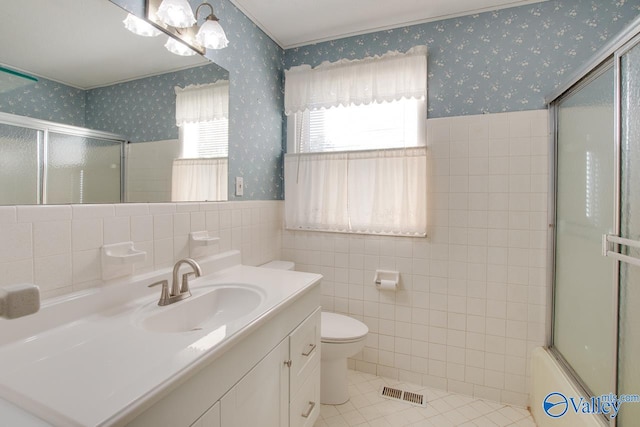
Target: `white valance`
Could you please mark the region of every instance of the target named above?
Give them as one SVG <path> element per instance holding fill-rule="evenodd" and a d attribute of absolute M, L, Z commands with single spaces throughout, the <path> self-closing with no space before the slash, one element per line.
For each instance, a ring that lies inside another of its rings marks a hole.
<path fill-rule="evenodd" d="M 186 123 L 197 123 L 208 122 L 221 119 L 227 119 L 229 115 L 228 111 L 229 97 L 229 80 L 221 80 L 211 84 L 197 85 L 191 85 L 184 88 L 175 87 L 176 99 L 176 125 L 181 126 Z"/>
<path fill-rule="evenodd" d="M 359 60 L 342 60 L 331 63 L 325 62 L 314 68 L 308 65 L 295 66 L 285 72 L 285 114 L 290 115 L 299 112 L 339 106 L 357 105 L 393 101 L 406 98 L 426 99 L 427 89 L 427 46 L 415 46 L 405 53 L 395 51 L 384 54 Z"/>

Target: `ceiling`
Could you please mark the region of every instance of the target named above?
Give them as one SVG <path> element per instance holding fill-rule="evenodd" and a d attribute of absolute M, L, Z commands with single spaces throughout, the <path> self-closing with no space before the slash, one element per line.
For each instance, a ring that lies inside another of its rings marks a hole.
<path fill-rule="evenodd" d="M 477 13 L 544 1 L 542 0 L 368 0 L 230 0 L 235 5 L 277 43 L 285 49 L 354 35 Z"/>
<path fill-rule="evenodd" d="M 122 22 L 127 14 L 123 9 L 106 0 L 30 0 L 8 1 L 0 1 L 0 15 L 2 19 L 0 30 L 0 64 L 81 89 L 87 89 L 209 63 L 201 56 L 181 57 L 168 52 L 164 47 L 167 37 L 163 36 L 149 38 L 137 36 L 125 29 Z"/>

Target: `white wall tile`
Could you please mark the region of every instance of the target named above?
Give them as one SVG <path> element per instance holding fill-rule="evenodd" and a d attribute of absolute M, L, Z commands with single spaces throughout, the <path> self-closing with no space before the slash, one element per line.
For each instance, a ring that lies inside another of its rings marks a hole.
<path fill-rule="evenodd" d="M 73 219 L 77 220 L 95 218 L 103 218 L 113 216 L 115 215 L 115 205 L 109 204 L 90 204 L 86 205 L 71 205 Z"/>
<path fill-rule="evenodd" d="M 72 223 L 72 249 L 74 252 L 100 248 L 103 244 L 103 219 L 86 219 L 74 220 Z"/>
<path fill-rule="evenodd" d="M 154 237 L 153 226 L 153 217 L 150 215 L 138 215 L 130 217 L 131 238 L 133 242 L 152 241 Z"/>
<path fill-rule="evenodd" d="M 29 257 L 28 259 L 14 260 L 7 262 L 0 262 L 0 285 L 4 286 L 5 285 L 23 283 L 34 283 L 34 274 L 33 259 Z"/>
<path fill-rule="evenodd" d="M 144 203 L 123 203 L 115 205 L 115 216 L 121 216 L 128 217 L 140 215 L 149 215 L 149 208 L 148 204 Z"/>
<path fill-rule="evenodd" d="M 159 240 L 168 239 L 174 236 L 174 216 L 171 214 L 154 214 L 153 217 L 153 240 Z"/>
<path fill-rule="evenodd" d="M 39 286 L 42 293 L 56 289 L 71 286 L 72 282 L 72 265 L 71 254 L 68 252 L 63 254 L 36 258 L 34 259 L 35 275 L 35 279 L 34 283 Z"/>
<path fill-rule="evenodd" d="M 137 249 L 147 252 L 147 261 L 134 265 L 135 273 L 139 274 L 170 266 L 178 259 L 188 256 L 188 233 L 194 223 L 197 228 L 205 225 L 206 213 L 211 213 L 210 222 L 214 222 L 213 212 L 231 211 L 232 206 L 240 211 L 246 210 L 251 213 L 257 210 L 263 214 L 256 215 L 257 223 L 251 226 L 251 232 L 248 237 L 247 261 L 255 265 L 279 258 L 281 251 L 281 223 L 280 218 L 282 201 L 266 201 L 249 203 L 239 202 L 226 203 L 152 204 L 33 206 L 22 206 L 0 209 L 0 241 L 4 242 L 0 249 L 0 285 L 26 282 L 39 284 L 43 299 L 79 290 L 108 284 L 101 280 L 100 248 L 104 244 L 133 240 Z M 222 239 L 216 251 L 230 249 L 229 233 L 219 232 L 216 225 L 215 231 Z M 174 236 L 174 215 L 178 216 L 178 223 L 180 235 Z"/>
<path fill-rule="evenodd" d="M 13 223 L 17 222 L 17 210 L 15 206 L 0 206 L 0 223 Z"/>
<path fill-rule="evenodd" d="M 100 252 L 97 248 L 92 250 L 80 251 L 74 251 L 72 257 L 72 277 L 73 283 L 80 283 L 99 279 L 101 275 Z"/>
<path fill-rule="evenodd" d="M 55 221 L 72 220 L 72 209 L 71 205 L 47 205 L 45 206 L 17 206 L 17 218 L 18 222 L 29 223 L 41 221 Z"/>
<path fill-rule="evenodd" d="M 103 220 L 103 236 L 104 244 L 110 244 L 131 241 L 131 226 L 129 217 L 121 216 L 116 217 L 108 217 Z"/>
<path fill-rule="evenodd" d="M 546 299 L 545 287 L 547 234 L 546 213 L 548 132 L 545 111 L 535 111 L 428 120 L 428 141 L 432 157 L 430 190 L 432 194 L 428 239 L 412 239 L 289 232 L 283 238 L 283 255 L 300 258 L 299 252 L 310 254 L 300 269 L 312 271 L 331 263 L 326 253 L 335 253 L 332 278 L 339 282 L 326 287 L 323 303 L 337 310 L 362 310 L 368 325 L 376 328 L 376 340 L 367 340 L 364 354 L 368 355 L 368 364 L 351 363 L 354 367 L 401 375 L 415 377 L 421 374 L 423 384 L 463 390 L 485 398 L 518 400 L 523 398 L 528 373 L 522 363 L 530 345 L 543 343 Z M 405 290 L 391 295 L 366 286 L 367 277 L 376 267 L 401 270 Z M 316 253 L 315 241 L 332 242 L 323 252 Z M 416 334 L 421 337 L 425 345 L 416 345 Z M 505 374 L 505 357 L 510 371 Z M 413 341 L 408 344 L 409 333 Z"/>
<path fill-rule="evenodd" d="M 49 222 L 39 222 L 33 223 L 34 257 L 42 257 L 63 254 L 69 254 L 71 251 L 71 221 L 53 221 Z"/>
<path fill-rule="evenodd" d="M 0 263 L 10 262 L 17 260 L 30 258 L 33 256 L 32 233 L 32 224 L 28 223 L 7 223 L 5 224 L 0 224 L 0 242 L 3 242 L 0 246 Z"/>

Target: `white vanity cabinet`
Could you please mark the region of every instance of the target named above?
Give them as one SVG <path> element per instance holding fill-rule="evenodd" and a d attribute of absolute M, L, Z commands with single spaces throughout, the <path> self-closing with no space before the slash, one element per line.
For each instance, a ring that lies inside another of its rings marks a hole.
<path fill-rule="evenodd" d="M 245 427 L 250 426 L 273 427 L 285 427 L 312 426 L 317 418 L 320 410 L 320 310 L 317 309 L 230 390 L 221 400 L 221 427 Z"/>
<path fill-rule="evenodd" d="M 114 426 L 150 427 L 312 427 L 320 413 L 320 286 L 314 286 L 287 306 L 264 321 L 222 355 L 178 383 L 163 397 L 127 423 Z"/>

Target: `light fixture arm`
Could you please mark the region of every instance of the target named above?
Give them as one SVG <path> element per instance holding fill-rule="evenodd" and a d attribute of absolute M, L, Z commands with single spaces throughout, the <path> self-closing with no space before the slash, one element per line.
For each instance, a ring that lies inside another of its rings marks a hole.
<path fill-rule="evenodd" d="M 199 11 L 201 7 L 206 6 L 210 7 L 211 13 L 204 19 L 207 20 L 220 21 L 214 13 L 214 10 L 212 5 L 206 2 L 205 2 L 197 6 L 195 14 L 197 20 L 199 12 Z"/>

